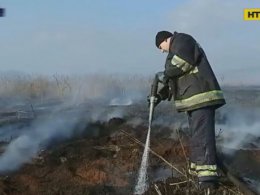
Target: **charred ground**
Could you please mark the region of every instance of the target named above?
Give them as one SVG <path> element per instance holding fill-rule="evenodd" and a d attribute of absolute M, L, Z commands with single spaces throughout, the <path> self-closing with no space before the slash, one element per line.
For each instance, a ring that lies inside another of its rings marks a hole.
<path fill-rule="evenodd" d="M 44 150 L 40 151 L 30 162 L 23 165 L 19 170 L 3 174 L 0 182 L 1 190 L 1 194 L 132 194 L 140 164 L 143 148 L 141 145 L 135 142 L 133 138 L 138 138 L 144 141 L 146 136 L 147 128 L 144 124 L 140 124 L 134 127 L 124 119 L 120 118 L 113 118 L 106 122 L 99 122 L 88 124 L 84 127 L 82 134 L 57 144 L 53 144 Z M 198 191 L 193 183 L 187 182 L 187 178 L 178 173 L 155 155 L 150 154 L 150 164 L 149 169 L 150 187 L 146 194 L 158 194 L 158 190 L 163 194 L 203 194 L 203 192 Z M 171 137 L 172 129 L 155 125 L 151 140 L 151 149 L 184 173 L 186 169 L 186 161 L 184 153 L 188 154 L 188 148 L 186 133 L 181 132 L 181 140 L 184 148 L 181 147 L 180 140 Z M 230 182 L 224 181 L 223 185 L 216 194 L 223 193 L 224 190 L 227 193 L 238 192 L 238 189 Z M 257 159 L 253 155 L 252 159 Z M 100 133 L 95 134 L 96 130 Z M 180 182 L 186 183 L 176 184 Z M 251 154 L 246 153 L 247 156 Z"/>
<path fill-rule="evenodd" d="M 0 187 L 0 194 L 132 194 L 135 185 L 144 147 L 140 142 L 145 143 L 147 129 L 148 109 L 145 101 L 138 101 L 134 102 L 124 101 L 119 105 L 113 104 L 108 107 L 108 102 L 97 99 L 67 106 L 59 100 L 51 102 L 47 101 L 25 104 L 12 107 L 5 106 L 1 113 L 1 158 L 5 154 L 9 146 L 29 129 L 30 134 L 26 134 L 30 138 L 38 140 L 39 136 L 53 135 L 36 143 L 37 149 L 37 154 L 16 166 L 11 170 L 1 170 Z M 188 138 L 189 134 L 185 114 L 177 114 L 169 104 L 162 103 L 156 110 L 151 135 L 151 148 L 154 153 L 150 153 L 148 174 L 150 186 L 145 194 L 203 194 L 192 181 L 186 182 L 194 178 L 187 178 L 186 171 L 186 156 L 189 152 Z M 255 190 L 259 182 L 260 174 L 258 167 L 260 163 L 259 154 L 259 139 L 254 129 L 246 134 L 241 134 L 247 141 L 237 145 L 230 145 L 236 136 L 232 131 L 226 135 L 218 132 L 227 131 L 224 125 L 228 123 L 230 112 L 235 113 L 247 110 L 254 110 L 256 105 L 260 105 L 260 98 L 254 98 L 250 101 L 244 101 L 249 94 L 259 97 L 259 90 L 251 91 L 229 88 L 226 91 L 229 108 L 217 112 L 216 120 L 219 125 L 216 129 L 219 145 L 224 147 L 219 149 L 221 161 L 228 165 L 234 175 L 243 179 L 246 184 Z M 240 190 L 230 182 L 227 178 L 222 176 L 220 189 L 213 193 L 239 194 Z M 63 119 L 58 128 L 53 128 L 53 121 L 58 120 Z M 246 121 L 255 123 L 256 114 Z M 28 147 L 17 152 L 23 151 L 26 157 Z M 49 124 L 42 129 L 42 121 Z M 180 174 L 169 164 L 181 171 L 184 175 Z M 38 133 L 45 130 L 46 134 Z M 15 162 L 8 161 L 10 165 Z M 66 121 L 74 121 L 72 124 Z M 39 128 L 39 132 L 33 131 Z M 50 133 L 46 127 L 51 129 Z"/>

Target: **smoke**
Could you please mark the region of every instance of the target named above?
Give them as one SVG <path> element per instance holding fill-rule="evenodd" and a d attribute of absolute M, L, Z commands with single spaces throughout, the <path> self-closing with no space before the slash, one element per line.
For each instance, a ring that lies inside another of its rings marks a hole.
<path fill-rule="evenodd" d="M 41 79 L 35 77 L 11 77 L 6 80 L 2 76 L 2 84 L 0 92 L 1 103 L 5 106 L 3 112 L 18 110 L 30 112 L 34 112 L 40 116 L 27 126 L 14 123 L 11 125 L 4 125 L 1 123 L 0 132 L 0 140 L 7 142 L 11 141 L 4 149 L 0 157 L 0 172 L 14 170 L 18 168 L 23 164 L 30 161 L 40 150 L 58 141 L 67 139 L 76 134 L 81 134 L 84 128 L 74 128 L 83 122 L 85 126 L 91 122 L 101 121 L 105 122 L 114 117 L 128 117 L 128 124 L 135 126 L 147 124 L 148 116 L 148 109 L 145 100 L 150 88 L 148 78 L 138 77 L 125 77 L 114 75 L 91 75 L 78 77 L 55 75 L 55 79 L 41 77 Z M 259 141 L 260 133 L 260 123 L 258 120 L 260 116 L 260 110 L 256 105 L 258 101 L 251 102 L 253 105 L 244 103 L 251 92 L 242 93 L 238 90 L 237 93 L 232 92 L 228 95 L 227 99 L 232 102 L 232 106 L 225 106 L 217 111 L 221 120 L 217 120 L 216 130 L 220 129 L 224 130 L 220 137 L 220 145 L 227 148 L 260 147 Z M 163 127 L 171 128 L 173 133 L 168 136 L 175 137 L 173 129 L 183 129 L 187 127 L 187 119 L 185 113 L 181 114 L 174 112 L 173 107 L 168 105 L 172 102 L 162 103 L 156 107 L 153 124 L 162 127 L 162 129 L 153 129 L 153 132 L 157 132 L 164 131 Z M 19 89 L 28 91 L 21 94 L 22 98 L 18 101 L 12 96 L 19 97 L 19 90 L 15 93 L 15 89 Z M 1 121 L 8 120 L 1 114 Z M 239 96 L 239 102 L 235 101 Z"/>
<path fill-rule="evenodd" d="M 260 193 L 260 187 L 257 183 L 256 187 L 257 185 L 257 192 Z"/>
<path fill-rule="evenodd" d="M 129 105 L 141 99 L 148 94 L 149 84 L 149 80 L 147 77 L 135 75 L 121 75 L 117 74 L 103 75 L 99 74 L 79 75 L 65 75 L 55 74 L 51 76 L 41 75 L 33 75 L 16 72 L 0 73 L 0 103 L 3 109 L 7 105 L 11 105 L 27 103 L 39 103 L 55 99 L 62 101 L 66 100 L 67 103 L 77 105 L 90 100 L 101 101 L 102 103 L 114 105 L 123 104 Z"/>
<path fill-rule="evenodd" d="M 223 149 L 227 148 L 231 149 L 252 148 L 260 148 L 259 140 L 260 136 L 260 123 L 259 119 L 260 115 L 260 109 L 256 108 L 244 107 L 235 106 L 237 107 L 230 107 L 222 109 L 220 114 L 223 115 L 225 119 L 222 124 L 217 124 L 215 129 L 220 129 L 223 131 L 220 135 L 220 145 Z"/>
<path fill-rule="evenodd" d="M 92 112 L 90 116 L 91 121 L 96 122 L 94 121 L 99 121 L 103 122 L 108 121 L 113 118 L 123 118 L 125 114 L 125 109 L 121 107 L 114 107 L 110 106 L 100 107 L 96 106 L 98 107 L 94 110 Z"/>
<path fill-rule="evenodd" d="M 119 107 L 112 107 L 108 106 L 104 108 L 99 107 L 101 106 L 96 105 L 96 109 L 87 110 L 78 108 L 61 107 L 55 110 L 51 113 L 34 120 L 31 125 L 20 128 L 17 125 L 17 129 L 11 128 L 0 128 L 1 138 L 8 140 L 8 135 L 12 136 L 12 140 L 5 148 L 4 153 L 1 154 L 0 159 L 0 173 L 2 173 L 18 169 L 22 165 L 25 163 L 30 162 L 32 158 L 36 156 L 40 150 L 44 149 L 50 145 L 55 145 L 55 143 L 65 140 L 72 137 L 74 135 L 80 135 L 84 131 L 91 131 L 91 129 L 84 129 L 90 122 L 103 121 L 108 121 L 112 118 L 117 117 L 123 117 L 125 111 Z M 9 129 L 13 134 L 7 133 L 4 132 Z"/>
<path fill-rule="evenodd" d="M 15 111 L 19 110 L 30 109 L 28 112 L 36 112 L 37 118 L 32 121 L 27 125 L 17 125 L 15 122 L 10 125 L 2 125 L 0 128 L 0 140 L 10 143 L 0 149 L 4 150 L 0 157 L 0 173 L 3 173 L 16 170 L 24 164 L 29 162 L 43 149 L 58 142 L 68 139 L 75 135 L 79 135 L 85 131 L 85 127 L 91 122 L 102 121 L 106 122 L 115 117 L 124 117 L 128 106 L 137 102 L 143 98 L 146 90 L 146 84 L 142 85 L 138 84 L 138 78 L 118 78 L 114 75 L 95 75 L 76 77 L 72 76 L 56 75 L 52 78 L 43 78 L 19 76 L 18 74 L 14 77 L 8 77 L 7 81 L 4 79 L 0 80 L 5 83 L 6 89 L 2 86 L 0 95 L 0 99 L 4 96 L 8 100 L 8 106 L 5 108 L 7 112 L 11 109 Z M 17 104 L 17 99 L 9 98 L 17 95 L 20 97 L 19 106 Z M 9 121 L 8 117 L 5 118 L 1 115 L 3 121 Z M 27 93 L 18 94 L 25 90 Z M 34 109 L 27 105 L 32 104 Z M 15 94 L 15 89 L 19 89 Z"/>
<path fill-rule="evenodd" d="M 167 178 L 171 177 L 174 173 L 172 169 L 165 168 L 161 167 L 157 168 L 152 174 L 152 178 L 154 182 L 158 181 L 162 181 L 166 179 Z"/>
<path fill-rule="evenodd" d="M 127 124 L 131 125 L 134 129 L 135 128 L 141 125 L 145 125 L 144 124 L 148 122 L 146 120 L 145 122 L 142 118 L 136 117 L 133 118 L 127 121 Z"/>
<path fill-rule="evenodd" d="M 125 105 L 125 106 L 133 104 L 133 101 L 131 99 L 125 98 L 115 98 L 111 100 L 109 105 L 114 106 L 121 105 Z"/>
<path fill-rule="evenodd" d="M 69 116 L 63 114 L 57 115 L 52 114 L 45 118 L 41 118 L 33 122 L 33 124 L 27 129 L 20 129 L 23 133 L 19 135 L 14 139 L 10 142 L 5 151 L 0 157 L 0 172 L 9 171 L 19 168 L 19 166 L 31 160 L 31 158 L 35 156 L 39 150 L 44 148 L 48 146 L 54 139 L 59 140 L 63 140 L 72 136 L 74 128 L 80 118 Z"/>

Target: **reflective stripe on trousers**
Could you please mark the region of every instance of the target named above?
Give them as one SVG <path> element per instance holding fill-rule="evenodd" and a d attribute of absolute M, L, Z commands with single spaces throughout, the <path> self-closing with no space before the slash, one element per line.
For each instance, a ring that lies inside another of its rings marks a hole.
<path fill-rule="evenodd" d="M 217 166 L 215 165 L 196 165 L 196 164 L 192 162 L 190 163 L 189 172 L 190 174 L 195 175 L 199 177 L 203 177 L 218 176 L 217 171 Z"/>
<path fill-rule="evenodd" d="M 196 170 L 198 178 L 199 177 L 217 176 L 218 176 L 217 171 L 217 166 L 215 165 L 196 165 Z"/>

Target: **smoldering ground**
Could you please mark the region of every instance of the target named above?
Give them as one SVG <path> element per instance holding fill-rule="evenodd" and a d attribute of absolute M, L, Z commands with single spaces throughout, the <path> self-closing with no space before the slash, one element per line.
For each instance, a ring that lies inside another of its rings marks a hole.
<path fill-rule="evenodd" d="M 15 170 L 25 163 L 30 161 L 39 151 L 61 140 L 68 139 L 76 134 L 80 134 L 88 123 L 98 121 L 107 121 L 111 118 L 116 117 L 120 117 L 127 118 L 127 123 L 134 126 L 143 125 L 147 125 L 148 115 L 148 109 L 146 98 L 150 90 L 151 79 L 147 77 L 137 76 L 133 77 L 110 75 L 69 76 L 59 75 L 54 75 L 50 77 L 41 77 L 29 75 L 19 76 L 12 75 L 4 79 L 0 80 L 2 83 L 0 92 L 2 107 L 2 111 L 15 110 L 22 110 L 27 106 L 27 111 L 45 113 L 45 115 L 38 117 L 31 122 L 29 126 L 21 126 L 16 124 L 6 125 L 2 125 L 0 129 L 0 141 L 11 141 L 5 148 L 0 157 L 0 172 Z M 241 95 L 241 91 L 236 91 L 237 95 L 227 93 L 226 98 L 229 101 L 227 105 L 217 110 L 216 119 L 216 135 L 222 129 L 220 145 L 226 147 L 239 148 L 254 143 L 258 148 L 259 146 L 255 140 L 260 137 L 258 129 L 260 125 L 258 119 L 260 115 L 260 111 L 257 107 L 257 101 L 252 107 L 241 107 L 251 92 L 247 91 Z M 172 133 L 164 135 L 172 138 L 176 138 L 174 129 L 188 129 L 187 119 L 185 113 L 181 114 L 175 112 L 173 103 L 167 101 L 160 104 L 155 111 L 153 125 L 158 127 L 152 129 L 152 133 L 164 133 L 164 126 L 172 128 Z M 239 102 L 232 100 L 236 97 L 241 97 Z"/>
<path fill-rule="evenodd" d="M 16 88 L 27 89 L 27 93 L 19 94 L 18 90 L 15 100 L 11 98 L 4 110 L 12 109 L 21 109 L 21 105 L 17 108 L 17 99 L 24 109 L 27 104 L 33 104 L 33 110 L 30 112 L 44 111 L 45 114 L 42 114 L 32 121 L 29 125 L 21 126 L 14 124 L 0 126 L 0 140 L 5 141 L 11 141 L 4 148 L 4 150 L 0 157 L 0 172 L 3 173 L 15 170 L 25 163 L 30 162 L 33 157 L 37 155 L 39 151 L 62 140 L 68 139 L 75 135 L 80 135 L 84 130 L 88 123 L 98 121 L 107 121 L 114 117 L 118 117 L 123 118 L 125 110 L 119 106 L 129 106 L 143 97 L 143 92 L 144 88 L 133 87 L 131 83 L 126 80 L 117 79 L 112 76 L 102 77 L 95 75 L 84 78 L 64 77 L 58 77 L 57 75 L 52 79 L 40 81 L 48 84 L 46 87 L 36 82 L 37 78 L 33 78 L 24 80 L 19 77 L 13 80 L 11 79 L 13 85 L 7 86 L 8 90 L 5 94 L 2 88 L 1 93 L 4 98 L 12 97 Z M 58 105 L 48 105 L 49 100 L 53 98 L 58 99 Z M 33 86 L 39 91 L 31 91 Z M 45 89 L 46 93 L 42 93 Z"/>
<path fill-rule="evenodd" d="M 245 148 L 258 149 L 260 148 L 259 140 L 260 136 L 260 123 L 259 119 L 260 115 L 260 109 L 256 107 L 254 108 L 250 108 L 240 107 L 239 105 L 233 106 L 235 105 L 224 108 L 219 112 L 223 115 L 225 119 L 221 124 L 217 124 L 216 129 L 222 131 L 220 135 L 221 139 L 220 145 L 223 149 L 227 148 L 232 149 L 241 149 Z"/>
<path fill-rule="evenodd" d="M 30 161 L 31 158 L 35 156 L 40 149 L 44 149 L 54 139 L 62 140 L 70 137 L 74 132 L 72 131 L 77 122 L 77 118 L 72 118 L 72 116 L 69 117 L 62 114 L 55 116 L 53 113 L 46 117 L 47 118 L 42 118 L 33 122 L 31 126 L 25 129 L 19 129 L 23 132 L 11 141 L 0 158 L 0 172 L 10 171 L 19 168 L 19 166 L 26 162 Z"/>

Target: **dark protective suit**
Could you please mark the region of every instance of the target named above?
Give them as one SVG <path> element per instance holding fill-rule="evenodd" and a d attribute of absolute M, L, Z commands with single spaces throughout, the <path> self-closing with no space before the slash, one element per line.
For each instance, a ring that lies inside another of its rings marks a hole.
<path fill-rule="evenodd" d="M 166 59 L 164 75 L 169 80 L 168 84 L 159 91 L 162 101 L 169 97 L 169 91 L 173 95 L 176 108 L 178 112 L 187 112 L 191 132 L 190 147 L 190 159 L 193 167 L 200 181 L 207 181 L 216 179 L 217 175 L 216 155 L 215 132 L 215 109 L 225 104 L 223 93 L 212 70 L 205 54 L 203 50 L 193 37 L 187 34 L 174 32 L 173 36 L 170 43 L 170 50 Z"/>

